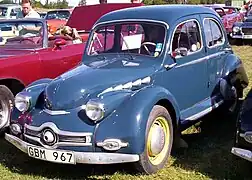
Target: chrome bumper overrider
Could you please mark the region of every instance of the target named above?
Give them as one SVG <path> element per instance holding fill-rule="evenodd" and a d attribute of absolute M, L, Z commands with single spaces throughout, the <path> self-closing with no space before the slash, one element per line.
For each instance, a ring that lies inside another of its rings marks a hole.
<path fill-rule="evenodd" d="M 235 155 L 247 160 L 252 162 L 252 152 L 251 151 L 239 148 L 233 147 L 231 151 L 231 153 L 233 153 Z"/>
<path fill-rule="evenodd" d="M 75 156 L 75 161 L 76 163 L 91 164 L 111 164 L 118 163 L 135 162 L 139 160 L 139 155 L 133 154 L 129 154 L 113 153 L 109 153 L 91 152 L 74 152 Z M 35 146 L 33 145 L 23 141 L 17 137 L 9 134 L 5 133 L 5 139 L 12 144 L 25 153 L 28 154 L 28 147 L 26 146 Z"/>

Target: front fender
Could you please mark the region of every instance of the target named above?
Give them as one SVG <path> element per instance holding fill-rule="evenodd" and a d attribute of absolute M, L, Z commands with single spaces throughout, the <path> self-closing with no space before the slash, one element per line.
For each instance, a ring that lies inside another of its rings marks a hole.
<path fill-rule="evenodd" d="M 145 143 L 145 137 L 147 121 L 149 116 L 150 112 L 155 104 L 159 101 L 164 99 L 169 101 L 172 105 L 175 111 L 176 115 L 176 121 L 178 122 L 180 115 L 179 108 L 175 99 L 169 91 L 161 87 L 157 86 L 150 86 L 142 89 L 133 94 L 119 106 L 117 108 L 113 113 L 102 121 L 97 126 L 95 132 L 95 141 L 98 142 L 104 141 L 105 139 L 112 138 L 120 139 L 129 143 L 128 147 L 120 150 L 121 152 L 128 153 L 133 153 L 140 154 L 144 151 Z M 96 151 L 101 151 L 101 149 L 97 148 Z"/>
<path fill-rule="evenodd" d="M 18 94 L 22 94 L 26 96 L 30 97 L 31 105 L 30 104 L 30 109 L 34 108 L 35 104 L 36 105 L 39 98 L 41 94 L 44 90 L 47 85 L 52 81 L 52 79 L 46 78 L 45 79 L 41 79 L 34 82 L 30 84 L 22 91 Z M 16 107 L 15 106 L 11 115 L 11 119 L 17 119 L 17 117 L 22 113 L 16 109 Z"/>
<path fill-rule="evenodd" d="M 45 87 L 46 86 L 53 80 L 49 78 L 42 78 L 44 79 L 40 79 L 38 80 L 33 82 L 27 86 L 27 87 L 23 90 L 28 92 L 32 91 L 35 91 L 39 89 L 44 89 Z"/>

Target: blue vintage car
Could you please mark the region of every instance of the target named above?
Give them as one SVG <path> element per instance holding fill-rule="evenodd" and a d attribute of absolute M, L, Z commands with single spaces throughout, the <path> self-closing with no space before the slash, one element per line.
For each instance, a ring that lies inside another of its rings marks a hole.
<path fill-rule="evenodd" d="M 34 82 L 15 97 L 15 107 L 11 117 L 10 132 L 5 134 L 5 139 L 30 156 L 39 159 L 59 163 L 75 164 L 77 163 L 96 164 L 126 163 L 131 162 L 138 171 L 149 174 L 154 173 L 163 168 L 169 158 L 173 143 L 183 129 L 222 104 L 226 107 L 233 107 L 237 99 L 242 96 L 243 90 L 248 84 L 248 79 L 243 67 L 242 61 L 234 54 L 229 43 L 221 20 L 215 12 L 205 7 L 189 5 L 160 5 L 156 6 L 146 6 L 115 11 L 102 16 L 93 27 L 84 53 L 82 63 L 70 71 L 54 79 L 44 79 Z"/>
<path fill-rule="evenodd" d="M 237 43 L 241 44 L 243 40 L 249 40 L 249 42 L 252 38 L 252 11 L 249 11 L 245 20 L 243 21 L 245 22 L 238 22 L 234 23 L 232 30 L 232 33 L 230 34 L 231 40 L 235 41 Z"/>
<path fill-rule="evenodd" d="M 242 104 L 240 111 L 238 115 L 236 126 L 236 133 L 235 138 L 234 145 L 231 150 L 232 153 L 237 156 L 244 159 L 249 161 L 252 162 L 252 123 L 251 119 L 252 115 L 252 90 L 251 88 L 247 95 Z"/>

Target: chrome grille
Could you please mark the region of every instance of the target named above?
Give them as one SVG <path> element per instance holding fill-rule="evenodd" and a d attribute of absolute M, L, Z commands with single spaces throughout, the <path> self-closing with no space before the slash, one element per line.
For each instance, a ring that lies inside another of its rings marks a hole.
<path fill-rule="evenodd" d="M 252 35 L 252 28 L 242 28 L 242 32 L 246 35 Z"/>
<path fill-rule="evenodd" d="M 47 148 L 49 147 L 52 148 L 56 148 L 60 146 L 90 146 L 92 145 L 91 141 L 92 135 L 92 133 L 71 132 L 67 131 L 62 131 L 58 129 L 56 125 L 50 122 L 48 122 L 38 127 L 36 127 L 25 124 L 24 133 L 24 135 L 27 140 L 35 142 Z M 45 139 L 46 135 L 48 137 L 45 132 L 47 132 L 50 131 L 49 135 L 51 135 L 50 139 L 53 135 L 54 139 L 53 143 L 49 142 L 48 138 Z"/>

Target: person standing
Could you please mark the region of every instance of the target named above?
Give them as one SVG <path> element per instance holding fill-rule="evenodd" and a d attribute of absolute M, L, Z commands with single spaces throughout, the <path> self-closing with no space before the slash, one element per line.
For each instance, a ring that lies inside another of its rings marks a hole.
<path fill-rule="evenodd" d="M 31 1 L 29 0 L 22 0 L 22 9 L 21 13 L 17 15 L 17 18 L 40 18 L 40 15 L 33 9 L 31 5 Z"/>

